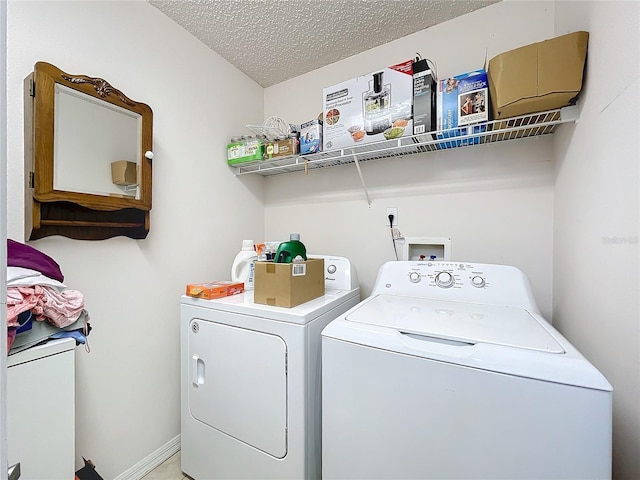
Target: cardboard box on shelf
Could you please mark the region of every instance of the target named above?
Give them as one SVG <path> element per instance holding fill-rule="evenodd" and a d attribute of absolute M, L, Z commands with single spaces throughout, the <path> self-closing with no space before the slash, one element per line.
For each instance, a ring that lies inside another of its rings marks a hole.
<path fill-rule="evenodd" d="M 589 34 L 585 30 L 572 33 L 518 48 L 498 55 L 491 59 L 488 66 L 488 78 L 494 120 L 555 109 L 574 104 L 582 88 L 583 75 L 586 58 Z"/>
<path fill-rule="evenodd" d="M 186 287 L 186 295 L 191 297 L 200 298 L 208 300 L 239 294 L 244 292 L 244 283 L 240 282 L 226 281 L 214 281 L 216 282 L 204 283 L 188 284 Z"/>
<path fill-rule="evenodd" d="M 324 259 L 310 259 L 306 261 L 291 263 L 255 262 L 255 280 L 254 299 L 255 303 L 281 307 L 293 307 L 324 295 Z"/>
<path fill-rule="evenodd" d="M 121 185 L 126 186 L 135 185 L 138 183 L 137 178 L 137 166 L 135 162 L 122 160 L 120 161 L 116 161 L 111 163 L 112 182 L 117 185 Z"/>
<path fill-rule="evenodd" d="M 323 149 L 328 150 L 358 146 L 358 144 L 392 139 L 413 134 L 412 113 L 413 90 L 412 67 L 413 59 L 379 70 L 323 89 Z"/>

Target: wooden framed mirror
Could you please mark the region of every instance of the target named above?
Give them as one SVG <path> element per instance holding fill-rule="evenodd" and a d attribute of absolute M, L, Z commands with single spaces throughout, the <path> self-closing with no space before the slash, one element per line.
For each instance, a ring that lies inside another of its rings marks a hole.
<path fill-rule="evenodd" d="M 60 235 L 80 239 L 102 239 L 120 235 L 145 239 L 149 230 L 149 214 L 152 204 L 152 110 L 148 105 L 133 101 L 102 78 L 69 74 L 48 63 L 38 62 L 25 81 L 25 148 L 27 176 L 27 238 L 34 239 L 50 235 Z"/>

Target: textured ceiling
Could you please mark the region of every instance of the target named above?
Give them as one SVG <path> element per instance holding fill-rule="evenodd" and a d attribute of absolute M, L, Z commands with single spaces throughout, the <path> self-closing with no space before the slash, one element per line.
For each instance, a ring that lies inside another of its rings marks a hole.
<path fill-rule="evenodd" d="M 151 4 L 262 86 L 267 87 L 410 34 L 495 3 L 500 0 L 147 0 Z"/>

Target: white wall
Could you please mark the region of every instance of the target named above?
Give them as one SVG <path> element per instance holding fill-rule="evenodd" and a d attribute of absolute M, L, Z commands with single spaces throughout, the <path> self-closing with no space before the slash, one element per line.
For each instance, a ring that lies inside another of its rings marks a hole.
<path fill-rule="evenodd" d="M 38 60 L 48 61 L 69 72 L 102 76 L 135 100 L 147 103 L 154 109 L 154 203 L 150 236 L 142 242 L 122 238 L 86 243 L 53 236 L 32 244 L 59 260 L 70 287 L 84 291 L 92 318 L 91 354 L 78 353 L 77 455 L 92 457 L 104 478 L 113 478 L 179 433 L 178 346 L 178 298 L 186 282 L 225 278 L 242 238 L 280 239 L 297 230 L 311 251 L 349 256 L 356 264 L 365 295 L 370 290 L 379 264 L 394 257 L 385 220 L 385 206 L 399 207 L 400 230 L 407 236 L 451 236 L 454 258 L 520 265 L 530 276 L 543 313 L 551 318 L 553 283 L 553 321 L 613 383 L 615 390 L 614 472 L 616 478 L 639 478 L 638 377 L 638 117 L 638 3 L 584 2 L 514 2 L 506 1 L 267 89 L 264 91 L 144 2 L 10 2 L 8 36 L 8 230 L 10 238 L 22 239 L 22 80 Z M 441 77 L 475 68 L 499 52 L 579 28 L 590 30 L 590 64 L 579 123 L 562 126 L 555 136 L 364 163 L 363 172 L 373 200 L 371 207 L 366 204 L 354 166 L 267 178 L 233 176 L 222 160 L 226 138 L 269 115 L 281 115 L 295 124 L 316 117 L 321 110 L 321 88 L 413 56 L 416 51 L 437 61 Z M 619 244 L 602 242 L 613 236 L 637 240 Z"/>
<path fill-rule="evenodd" d="M 79 349 L 77 357 L 77 466 L 82 455 L 93 460 L 104 479 L 114 478 L 179 434 L 179 298 L 188 282 L 228 279 L 232 260 L 243 238 L 260 238 L 264 232 L 263 181 L 257 177 L 236 178 L 225 162 L 224 147 L 229 136 L 243 130 L 246 123 L 259 123 L 263 118 L 263 89 L 146 2 L 28 2 L 8 1 L 8 237 L 23 241 L 23 131 L 22 82 L 37 61 L 47 61 L 70 73 L 102 77 L 134 100 L 147 103 L 154 111 L 153 205 L 149 238 L 139 241 L 121 237 L 103 241 L 78 241 L 52 236 L 30 244 L 55 258 L 62 268 L 67 286 L 82 291 L 91 316 L 90 355 Z"/>
<path fill-rule="evenodd" d="M 551 320 L 553 176 L 551 138 L 536 138 L 522 141 L 364 162 L 361 169 L 372 200 L 368 206 L 354 165 L 312 171 L 307 177 L 303 172 L 267 178 L 266 205 L 266 236 L 270 239 L 286 238 L 289 232 L 298 231 L 309 250 L 347 256 L 356 264 L 364 296 L 369 294 L 379 267 L 383 262 L 395 259 L 386 216 L 386 207 L 398 207 L 399 229 L 405 237 L 451 237 L 452 259 L 517 265 L 530 276 L 540 309 Z M 416 51 L 436 62 L 440 78 L 483 67 L 484 61 L 503 51 L 553 36 L 553 2 L 502 2 L 279 84 L 265 89 L 265 115 L 281 115 L 292 124 L 316 118 L 322 110 L 322 88 L 413 57 Z"/>
<path fill-rule="evenodd" d="M 640 144 L 637 139 L 640 128 L 639 82 L 640 74 L 640 3 L 636 2 L 558 2 L 556 6 L 556 27 L 558 35 L 578 30 L 590 31 L 587 74 L 580 106 L 580 119 L 571 135 L 558 135 L 554 219 L 554 323 L 607 378 L 614 388 L 614 479 L 640 479 L 640 257 L 639 253 L 640 217 Z"/>

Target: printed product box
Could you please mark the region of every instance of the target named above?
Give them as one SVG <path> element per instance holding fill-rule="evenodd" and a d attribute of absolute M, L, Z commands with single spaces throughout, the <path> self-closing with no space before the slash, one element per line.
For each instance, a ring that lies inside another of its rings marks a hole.
<path fill-rule="evenodd" d="M 438 132 L 437 137 L 439 139 L 444 139 L 462 137 L 458 139 L 439 143 L 438 145 L 440 149 L 447 149 L 476 144 L 481 144 L 482 132 L 486 132 L 486 124 L 476 125 L 465 126 L 444 131 Z"/>
<path fill-rule="evenodd" d="M 135 162 L 126 161 L 116 161 L 111 163 L 112 182 L 117 185 L 135 185 L 138 183 L 137 178 L 137 166 Z"/>
<path fill-rule="evenodd" d="M 359 144 L 408 136 L 413 134 L 412 114 L 413 88 L 412 59 L 401 63 L 323 89 L 323 150 L 353 147 Z"/>
<path fill-rule="evenodd" d="M 186 295 L 188 296 L 210 300 L 211 299 L 220 298 L 237 294 L 244 292 L 244 283 L 240 282 L 226 281 L 218 281 L 209 283 L 188 284 L 186 287 Z"/>
<path fill-rule="evenodd" d="M 426 58 L 413 63 L 413 135 L 426 133 L 436 130 L 436 98 L 437 88 L 435 74 L 429 67 Z"/>
<path fill-rule="evenodd" d="M 291 137 L 287 137 L 282 139 L 271 141 L 267 143 L 265 153 L 267 160 L 275 157 L 281 157 L 294 155 L 298 155 L 298 139 Z"/>
<path fill-rule="evenodd" d="M 264 146 L 262 143 L 255 141 L 248 144 L 244 142 L 232 142 L 227 145 L 227 156 L 229 165 L 233 165 L 250 162 L 261 161 L 264 157 Z"/>
<path fill-rule="evenodd" d="M 440 148 L 452 148 L 458 146 L 480 143 L 481 135 L 473 136 L 473 134 L 486 131 L 486 125 L 468 126 L 477 123 L 489 121 L 488 102 L 488 86 L 487 75 L 484 69 L 475 71 L 444 79 L 438 82 L 437 101 L 437 137 L 440 139 L 456 137 L 465 137 L 458 140 L 439 144 Z"/>
<path fill-rule="evenodd" d="M 315 119 L 301 124 L 300 135 L 300 155 L 316 153 L 322 150 L 322 121 Z"/>
<path fill-rule="evenodd" d="M 324 279 L 324 259 L 310 259 L 306 261 L 291 263 L 255 262 L 255 279 L 254 302 L 260 304 L 282 307 L 293 307 L 321 296 L 325 294 Z"/>
<path fill-rule="evenodd" d="M 503 53 L 491 59 L 488 66 L 488 77 L 493 115 L 495 119 L 506 118 L 554 109 L 574 104 L 582 88 L 583 75 L 586 58 L 589 34 L 585 31 L 580 31 L 532 44 Z"/>

